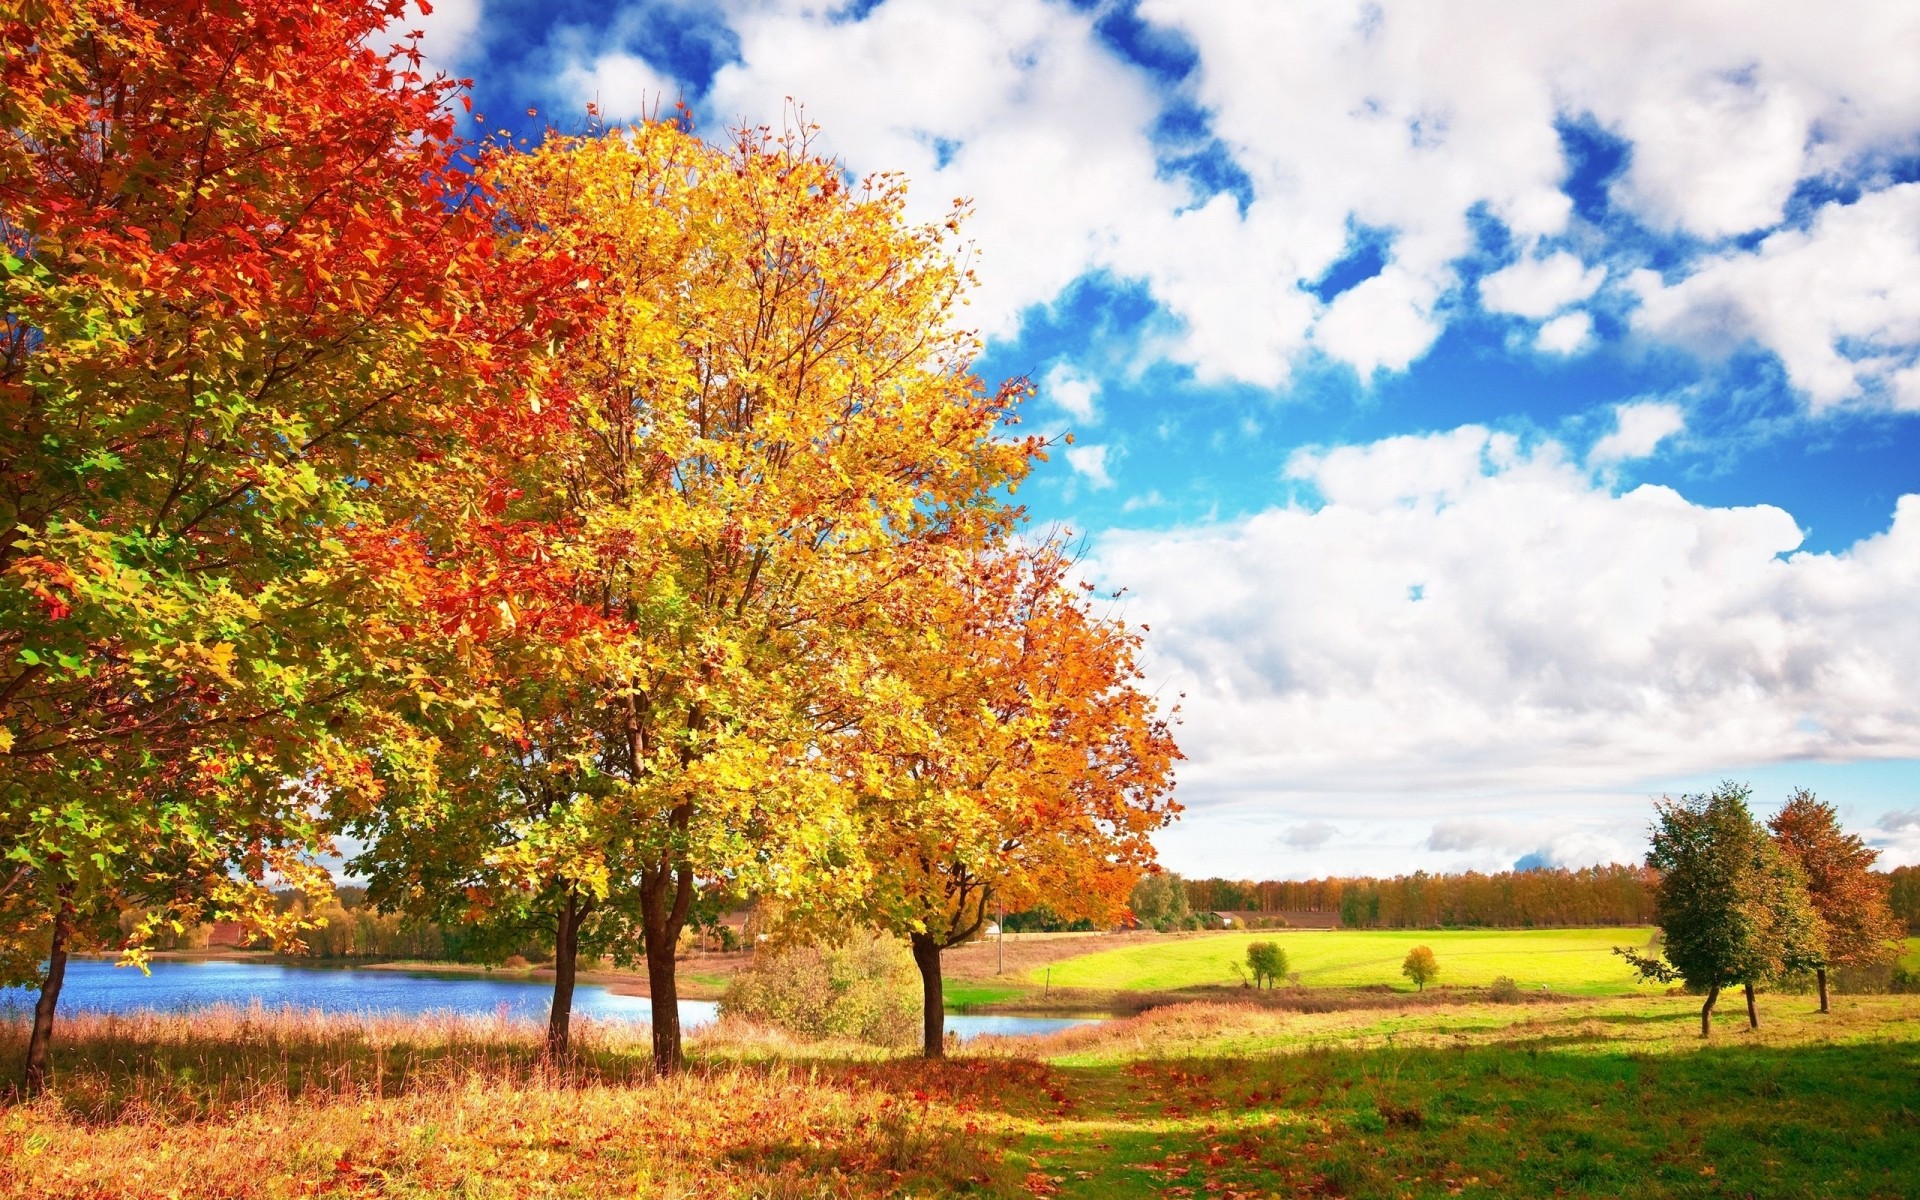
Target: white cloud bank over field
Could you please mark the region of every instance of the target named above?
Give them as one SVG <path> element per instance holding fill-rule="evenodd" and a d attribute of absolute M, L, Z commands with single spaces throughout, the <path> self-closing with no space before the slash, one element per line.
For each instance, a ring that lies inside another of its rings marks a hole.
<path fill-rule="evenodd" d="M 1637 781 L 1796 760 L 1920 759 L 1920 496 L 1903 496 L 1889 528 L 1836 554 L 1797 552 L 1803 534 L 1778 507 L 1704 507 L 1656 485 L 1616 494 L 1550 440 L 1531 446 L 1472 425 L 1444 433 L 1296 453 L 1285 472 L 1317 493 L 1319 504 L 1271 509 L 1242 520 L 1152 532 L 1112 531 L 1096 540 L 1091 574 L 1127 584 L 1129 618 L 1151 625 L 1150 676 L 1184 696 L 1182 795 L 1196 811 L 1252 802 L 1265 812 L 1337 821 L 1342 797 L 1367 798 L 1366 812 L 1411 820 L 1473 808 L 1613 812 L 1596 838 L 1622 841 L 1646 816 Z M 1572 826 L 1531 828 L 1498 844 L 1506 851 L 1580 832 Z M 1436 834 L 1426 849 L 1463 848 Z M 1628 449 L 1651 448 L 1651 428 Z"/>

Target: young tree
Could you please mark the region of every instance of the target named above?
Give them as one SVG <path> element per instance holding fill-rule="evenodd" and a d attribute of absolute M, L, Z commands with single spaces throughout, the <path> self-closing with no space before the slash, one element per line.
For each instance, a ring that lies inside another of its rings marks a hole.
<path fill-rule="evenodd" d="M 1835 809 L 1800 788 L 1767 823 L 1778 846 L 1801 870 L 1824 937 L 1826 954 L 1815 967 L 1822 1013 L 1829 1012 L 1828 967 L 1861 967 L 1889 963 L 1898 957 L 1903 929 L 1890 910 L 1886 877 L 1871 871 L 1879 853 L 1841 829 Z"/>
<path fill-rule="evenodd" d="M 874 867 L 864 907 L 866 918 L 909 939 L 923 982 L 924 1053 L 931 1058 L 945 1053 L 941 953 L 975 935 L 997 902 L 1017 911 L 1044 905 L 1061 918 L 1113 921 L 1154 852 L 1148 835 L 1173 819 L 1172 766 L 1179 756 L 1168 722 L 1139 685 L 1139 631 L 1093 612 L 1088 591 L 1071 583 L 1072 560 L 1056 542 L 1010 545 L 961 557 L 947 576 L 921 589 L 879 646 L 902 690 L 896 698 L 867 705 L 848 748 L 862 783 L 861 844 Z"/>
<path fill-rule="evenodd" d="M 1247 964 L 1257 988 L 1263 984 L 1270 989 L 1278 979 L 1286 975 L 1288 971 L 1288 958 L 1285 951 L 1276 943 L 1263 941 L 1248 944 L 1246 955 Z"/>
<path fill-rule="evenodd" d="M 800 137 L 744 132 L 728 149 L 709 146 L 672 121 L 586 137 L 550 136 L 537 152 L 502 161 L 489 179 L 532 254 L 569 256 L 591 309 L 511 414 L 492 415 L 465 484 L 435 493 L 428 518 L 366 540 L 400 614 L 449 669 L 426 710 L 450 764 L 404 784 L 416 801 L 362 814 L 372 845 L 364 862 L 384 903 L 438 903 L 419 882 L 436 870 L 460 879 L 473 921 L 545 913 L 564 959 L 585 940 L 646 960 L 657 1065 L 671 1071 L 681 1060 L 674 950 L 698 887 L 714 881 L 777 900 L 832 878 L 855 888 L 852 789 L 821 746 L 866 691 L 868 614 L 914 589 L 933 548 L 962 537 L 1024 468 L 1030 448 L 997 436 L 1012 399 L 985 390 L 966 368 L 977 347 L 951 323 L 966 280 L 946 244 L 953 224 L 921 228 L 904 221 L 904 185 L 886 176 L 852 187 Z M 564 1041 L 564 997 L 556 990 L 556 1044 Z"/>
<path fill-rule="evenodd" d="M 0 529 L 0 845 L 5 847 L 8 904 L 31 906 L 49 931 L 41 1010 L 30 1039 L 28 1084 L 41 1082 L 66 949 L 124 906 L 160 907 L 172 921 L 220 911 L 284 935 L 292 931 L 253 886 L 269 876 L 321 883 L 302 857 L 322 843 L 311 790 L 285 781 L 354 783 L 329 722 L 351 707 L 359 667 L 352 568 L 339 537 L 401 494 L 439 420 L 511 361 L 461 295 L 492 280 L 482 202 L 459 171 L 448 80 L 422 80 L 418 53 L 381 32 L 408 12 L 401 0 L 316 0 L 284 5 L 231 0 L 80 0 L 7 5 L 0 20 Z"/>
<path fill-rule="evenodd" d="M 1644 978 L 1667 982 L 1680 978 L 1707 994 L 1701 1011 L 1702 1037 L 1710 1036 L 1712 1012 L 1723 986 L 1739 982 L 1747 992 L 1750 1023 L 1758 1025 L 1752 985 L 1785 972 L 1812 966 L 1822 952 L 1820 932 L 1797 867 L 1780 853 L 1746 807 L 1750 788 L 1728 782 L 1709 794 L 1659 800 L 1646 864 L 1662 873 L 1656 889 L 1656 922 L 1663 933 L 1663 959 L 1616 947 Z"/>
<path fill-rule="evenodd" d="M 1417 990 L 1424 991 L 1425 984 L 1438 977 L 1439 969 L 1436 958 L 1430 947 L 1422 945 L 1412 948 L 1405 957 L 1402 967 L 1402 974 L 1417 984 Z"/>
<path fill-rule="evenodd" d="M 1140 923 L 1162 932 L 1183 926 L 1190 914 L 1184 880 L 1176 873 L 1152 870 L 1142 876 L 1128 895 L 1128 908 Z"/>

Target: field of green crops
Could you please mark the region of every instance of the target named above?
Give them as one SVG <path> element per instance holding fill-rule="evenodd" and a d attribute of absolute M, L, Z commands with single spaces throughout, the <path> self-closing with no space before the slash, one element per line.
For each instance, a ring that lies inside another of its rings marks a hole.
<path fill-rule="evenodd" d="M 1288 953 L 1290 971 L 1307 987 L 1352 987 L 1384 984 L 1413 991 L 1399 969 L 1409 949 L 1420 944 L 1432 948 L 1440 966 L 1439 985 L 1485 986 L 1504 974 L 1526 990 L 1538 990 L 1543 985 L 1556 993 L 1599 996 L 1662 990 L 1638 984 L 1624 961 L 1611 953 L 1612 946 L 1646 947 L 1654 932 L 1648 927 L 1522 930 L 1331 931 L 1268 931 L 1171 937 L 1052 963 L 1050 981 L 1053 987 L 1134 990 L 1164 990 L 1238 983 L 1233 965 L 1244 962 L 1247 944 L 1257 940 L 1274 940 Z M 1033 973 L 1030 982 L 1041 982 L 1041 972 Z"/>

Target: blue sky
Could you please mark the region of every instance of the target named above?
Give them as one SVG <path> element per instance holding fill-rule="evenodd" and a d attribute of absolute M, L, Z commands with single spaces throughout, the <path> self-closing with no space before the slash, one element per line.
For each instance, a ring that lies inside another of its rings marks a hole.
<path fill-rule="evenodd" d="M 1186 873 L 1281 877 L 1624 860 L 1642 853 L 1649 795 L 1749 779 L 1764 811 L 1797 785 L 1813 786 L 1895 862 L 1920 862 L 1920 72 L 1920 10 L 1907 3 L 1323 3 L 1038 0 L 722 1 L 444 0 L 423 24 L 434 63 L 470 77 L 489 129 L 579 128 L 587 103 L 620 120 L 686 99 L 703 130 L 788 120 L 792 98 L 852 171 L 905 170 L 926 218 L 966 195 L 981 284 L 968 315 L 986 340 L 981 374 L 1035 379 L 1031 425 L 1076 437 L 1021 493 L 1037 520 L 1085 532 L 1091 570 L 1149 626 L 1154 686 L 1182 699 L 1186 819 L 1160 841 L 1167 864 Z"/>

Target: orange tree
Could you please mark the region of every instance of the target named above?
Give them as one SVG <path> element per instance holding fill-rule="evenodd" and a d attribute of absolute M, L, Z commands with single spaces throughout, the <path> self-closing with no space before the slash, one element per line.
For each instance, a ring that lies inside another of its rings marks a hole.
<path fill-rule="evenodd" d="M 1836 811 L 1804 789 L 1798 789 L 1768 823 L 1777 845 L 1800 869 L 1824 935 L 1825 954 L 1815 967 L 1822 1013 L 1829 1011 L 1827 970 L 1831 966 L 1854 967 L 1885 965 L 1898 957 L 1903 929 L 1889 908 L 1887 878 L 1871 871 L 1879 853 L 1865 845 L 1857 835 L 1847 834 L 1840 827 Z"/>
<path fill-rule="evenodd" d="M 0 545 L 0 897 L 9 927 L 44 930 L 31 948 L 0 955 L 43 985 L 29 1053 L 29 1085 L 42 1080 L 65 949 L 133 903 L 175 922 L 216 910 L 285 934 L 260 881 L 320 882 L 305 854 L 323 843 L 312 786 L 349 759 L 328 727 L 355 707 L 356 635 L 349 600 L 356 576 L 340 534 L 406 491 L 456 402 L 490 380 L 525 321 L 519 306 L 470 304 L 464 290 L 490 280 L 491 227 L 459 166 L 447 81 L 422 79 L 410 45 L 382 46 L 384 28 L 407 12 L 402 0 L 4 0 L 0 15 Z"/>
<path fill-rule="evenodd" d="M 929 579 L 904 610 L 884 653 L 900 690 L 889 704 L 868 705 L 860 742 L 861 846 L 873 865 L 861 916 L 910 940 L 923 985 L 923 1051 L 930 1058 L 945 1053 L 941 953 L 976 935 L 996 905 L 1017 910 L 1043 905 L 1064 917 L 1112 921 L 1124 913 L 1130 891 L 1154 858 L 1149 834 L 1173 819 L 1172 768 L 1179 755 L 1167 719 L 1139 684 L 1139 630 L 1093 611 L 1088 589 L 1071 581 L 1072 562 L 1056 542 L 1009 544 L 963 556 L 943 575 Z"/>
<path fill-rule="evenodd" d="M 664 1070 L 680 1061 L 674 950 L 699 888 L 717 883 L 779 899 L 828 877 L 856 885 L 850 789 L 819 746 L 868 693 L 865 624 L 885 600 L 916 588 L 925 563 L 999 513 L 995 490 L 1019 478 L 1032 447 L 999 435 L 1012 397 L 984 390 L 968 369 L 976 343 L 951 322 L 966 279 L 947 243 L 955 222 L 920 228 L 903 219 L 904 185 L 885 175 L 854 186 L 799 138 L 747 132 L 725 147 L 708 146 L 674 121 L 583 137 L 550 136 L 536 152 L 501 162 L 491 180 L 530 253 L 565 255 L 578 264 L 578 296 L 591 310 L 527 394 L 510 451 L 475 455 L 462 485 L 436 491 L 430 518 L 368 541 L 396 615 L 420 640 L 412 659 L 446 664 L 417 715 L 442 748 L 433 769 L 396 779 L 396 802 L 364 811 L 365 869 L 379 903 L 485 923 L 547 922 L 561 954 L 549 1046 L 564 1050 L 572 961 L 583 949 L 646 961 L 656 1058 Z"/>

